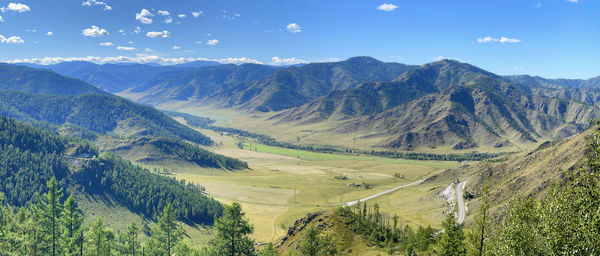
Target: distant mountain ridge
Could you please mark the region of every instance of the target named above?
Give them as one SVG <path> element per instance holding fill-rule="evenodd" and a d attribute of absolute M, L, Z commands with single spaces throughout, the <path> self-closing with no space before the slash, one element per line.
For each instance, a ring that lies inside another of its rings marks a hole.
<path fill-rule="evenodd" d="M 156 104 L 173 100 L 195 100 L 204 99 L 219 91 L 227 90 L 229 88 L 237 86 L 243 86 L 268 76 L 274 72 L 279 68 L 255 64 L 242 64 L 240 65 L 228 64 L 227 65 L 207 66 L 189 69 L 179 69 L 161 73 L 151 78 L 128 90 L 128 92 L 143 94 L 143 96 L 136 99 L 137 101 L 149 104 Z"/>
<path fill-rule="evenodd" d="M 7 90 L 18 91 L 37 94 L 49 94 L 70 96 L 74 95 L 78 95 L 86 93 L 91 93 L 106 94 L 103 91 L 81 80 L 68 77 L 65 77 L 53 72 L 45 70 L 41 70 L 23 66 L 6 64 L 0 64 L 0 90 Z"/>
<path fill-rule="evenodd" d="M 272 118 L 277 123 L 289 122 L 299 125 L 323 122 L 331 119 L 343 122 L 330 129 L 340 133 L 360 132 L 366 136 L 382 137 L 381 142 L 376 146 L 409 150 L 421 147 L 434 148 L 440 146 L 449 146 L 455 149 L 471 148 L 481 146 L 500 147 L 516 143 L 528 143 L 535 142 L 540 138 L 564 137 L 583 131 L 589 123 L 589 119 L 600 116 L 600 111 L 592 106 L 568 99 L 553 98 L 542 94 L 532 94 L 529 87 L 508 80 L 504 78 L 471 65 L 450 60 L 444 60 L 424 65 L 408 71 L 391 82 L 375 83 L 365 83 L 352 90 L 336 91 L 299 107 L 288 110 Z"/>
<path fill-rule="evenodd" d="M 262 111 L 277 111 L 298 106 L 337 90 L 352 89 L 364 82 L 375 81 L 390 81 L 415 66 L 396 63 L 385 63 L 370 57 L 355 57 L 341 62 L 315 63 L 308 64 L 298 67 L 294 66 L 279 70 L 270 76 L 256 82 L 249 86 L 239 86 L 217 93 L 212 96 L 220 101 L 225 101 L 227 106 L 235 106 Z"/>

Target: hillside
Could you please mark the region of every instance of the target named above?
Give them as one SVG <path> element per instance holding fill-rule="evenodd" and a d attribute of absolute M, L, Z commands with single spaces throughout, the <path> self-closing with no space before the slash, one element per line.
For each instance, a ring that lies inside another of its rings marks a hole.
<path fill-rule="evenodd" d="M 151 104 L 156 104 L 172 100 L 190 100 L 194 101 L 201 100 L 210 100 L 209 96 L 219 91 L 227 90 L 227 88 L 238 86 L 246 86 L 250 83 L 268 76 L 277 70 L 278 68 L 263 65 L 251 64 L 245 64 L 239 65 L 229 64 L 227 65 L 216 65 L 200 66 L 196 68 L 177 69 L 158 74 L 142 82 L 135 87 L 128 90 L 128 93 L 134 93 L 136 101 Z M 192 64 L 183 66 L 183 67 L 196 66 Z"/>
<path fill-rule="evenodd" d="M 119 203 L 132 211 L 152 219 L 165 207 L 167 202 L 172 202 L 178 212 L 177 217 L 181 220 L 204 224 L 212 224 L 215 216 L 220 216 L 223 209 L 222 204 L 201 194 L 201 188 L 151 173 L 147 170 L 132 164 L 111 153 L 98 154 L 98 150 L 87 142 L 54 135 L 36 128 L 0 116 L 0 184 L 0 192 L 4 193 L 9 204 L 15 206 L 22 206 L 33 200 L 36 193 L 44 193 L 46 188 L 45 184 L 52 177 L 56 177 L 60 185 L 84 194 L 95 195 L 109 194 Z"/>
<path fill-rule="evenodd" d="M 156 66 L 145 64 L 130 63 L 112 64 L 105 64 L 101 65 L 90 62 L 82 61 L 75 61 L 71 62 L 63 62 L 51 65 L 41 65 L 23 64 L 34 68 L 50 70 L 62 75 L 74 78 L 80 79 L 105 91 L 113 93 L 120 92 L 135 86 L 160 73 L 178 69 L 177 67 L 171 66 Z"/>
<path fill-rule="evenodd" d="M 38 94 L 47 94 L 71 96 L 84 94 L 87 93 L 94 93 L 103 94 L 103 91 L 81 80 L 72 78 L 65 77 L 51 71 L 36 69 L 18 65 L 0 64 L 0 90 L 18 91 L 27 93 Z"/>
<path fill-rule="evenodd" d="M 449 184 L 456 180 L 467 181 L 466 189 L 472 195 L 479 196 L 484 185 L 488 184 L 491 192 L 489 197 L 493 214 L 498 216 L 509 207 L 512 199 L 532 197 L 539 200 L 546 195 L 551 184 L 556 183 L 561 184 L 565 182 L 569 175 L 575 173 L 587 160 L 590 151 L 589 147 L 594 132 L 598 131 L 599 126 L 595 126 L 578 135 L 544 143 L 537 148 L 531 151 L 501 157 L 476 163 L 469 163 L 458 168 L 450 169 L 441 174 L 432 177 L 425 183 L 434 183 L 440 180 L 445 180 Z M 467 202 L 471 217 L 480 202 L 479 198 Z M 472 221 L 467 217 L 467 224 Z"/>
<path fill-rule="evenodd" d="M 122 142 L 118 145 L 110 150 L 132 161 L 145 164 L 160 165 L 165 162 L 174 161 L 174 166 L 181 167 L 188 163 L 201 167 L 216 168 L 229 170 L 248 169 L 248 164 L 237 159 L 213 153 L 200 147 L 175 139 L 161 138 L 141 137 Z"/>
<path fill-rule="evenodd" d="M 192 129 L 179 123 L 163 113 L 149 106 L 141 105 L 119 97 L 103 94 L 87 94 L 76 96 L 37 95 L 7 91 L 0 91 L 0 114 L 9 117 L 25 121 L 41 121 L 56 125 L 75 125 L 96 132 L 106 134 L 112 134 L 125 137 L 147 136 L 179 138 L 204 145 L 212 145 L 211 139 Z"/>
<path fill-rule="evenodd" d="M 414 66 L 395 63 L 385 63 L 370 57 L 355 57 L 344 61 L 327 63 L 312 63 L 297 67 L 295 66 L 280 70 L 266 78 L 249 85 L 240 85 L 221 92 L 216 93 L 213 97 L 226 103 L 230 106 L 238 106 L 264 111 L 277 111 L 298 106 L 336 90 L 352 89 L 362 83 L 372 81 L 390 81 Z"/>
<path fill-rule="evenodd" d="M 284 112 L 272 118 L 276 123 L 283 124 L 303 125 L 321 122 L 338 121 L 330 130 L 336 133 L 360 132 L 365 137 L 381 138 L 375 146 L 411 150 L 422 147 L 433 148 L 444 146 L 456 149 L 474 148 L 484 146 L 495 148 L 518 144 L 531 144 L 540 140 L 564 137 L 583 131 L 591 118 L 600 116 L 600 111 L 588 105 L 574 100 L 557 98 L 531 92 L 531 88 L 521 84 L 516 84 L 501 77 L 468 64 L 447 60 L 431 63 L 404 73 L 392 82 L 364 83 L 355 89 L 333 92 L 304 105 Z"/>

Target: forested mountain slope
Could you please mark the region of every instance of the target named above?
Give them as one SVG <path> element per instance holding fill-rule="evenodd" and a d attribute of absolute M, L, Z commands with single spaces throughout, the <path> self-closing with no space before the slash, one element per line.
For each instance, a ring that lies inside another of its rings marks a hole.
<path fill-rule="evenodd" d="M 112 64 L 105 64 L 101 65 L 90 62 L 82 61 L 74 61 L 72 62 L 65 62 L 49 65 L 41 65 L 23 64 L 34 68 L 51 70 L 64 76 L 80 79 L 101 89 L 112 93 L 119 92 L 135 86 L 157 74 L 174 70 L 179 68 L 172 66 L 156 66 L 145 64 L 130 63 Z"/>
<path fill-rule="evenodd" d="M 55 135 L 1 116 L 0 118 L 0 192 L 4 193 L 9 204 L 15 206 L 22 206 L 34 199 L 34 195 L 45 192 L 45 184 L 52 177 L 56 177 L 62 187 L 70 187 L 78 191 L 90 194 L 99 193 L 112 195 L 121 204 L 135 212 L 149 218 L 153 218 L 170 202 L 175 208 L 179 219 L 196 223 L 211 224 L 216 216 L 220 216 L 223 208 L 221 204 L 201 194 L 201 188 L 151 173 L 147 170 L 132 164 L 111 153 L 98 154 L 98 150 L 87 142 Z"/>
<path fill-rule="evenodd" d="M 6 90 L 17 91 L 36 94 L 43 94 L 66 95 L 70 96 L 88 93 L 94 93 L 103 94 L 103 91 L 81 80 L 62 76 L 51 71 L 36 69 L 17 65 L 1 64 L 0 62 L 0 90 Z"/>
<path fill-rule="evenodd" d="M 72 124 L 100 133 L 110 133 L 126 137 L 133 136 L 148 136 L 180 138 L 204 145 L 212 145 L 211 139 L 192 129 L 179 123 L 163 113 L 149 106 L 144 106 L 116 96 L 100 94 L 87 94 L 76 96 L 37 95 L 7 91 L 0 91 L 0 115 L 16 118 L 20 120 L 29 121 L 35 120 L 57 125 Z"/>

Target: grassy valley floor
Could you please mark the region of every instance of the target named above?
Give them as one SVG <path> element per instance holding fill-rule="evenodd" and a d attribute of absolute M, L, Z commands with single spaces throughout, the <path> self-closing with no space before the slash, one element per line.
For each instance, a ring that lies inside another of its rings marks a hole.
<path fill-rule="evenodd" d="M 311 152 L 273 147 L 247 142 L 243 149 L 237 146 L 239 139 L 206 130 L 201 131 L 210 136 L 220 146 L 213 150 L 217 153 L 241 159 L 249 164 L 250 169 L 236 172 L 205 168 L 168 161 L 144 162 L 139 163 L 151 168 L 167 168 L 173 172 L 174 177 L 205 186 L 207 193 L 223 203 L 240 202 L 250 221 L 255 227 L 254 238 L 259 242 L 274 241 L 282 237 L 293 222 L 311 212 L 335 208 L 339 205 L 438 174 L 449 168 L 459 166 L 457 162 L 402 160 L 358 155 L 337 155 Z M 434 184 L 430 183 L 417 185 L 396 191 L 370 200 L 369 204 L 379 203 L 382 211 L 400 215 L 402 224 L 438 226 L 449 207 L 443 198 L 435 196 L 436 192 L 448 186 L 449 182 L 444 180 Z M 397 173 L 405 178 L 393 177 Z"/>

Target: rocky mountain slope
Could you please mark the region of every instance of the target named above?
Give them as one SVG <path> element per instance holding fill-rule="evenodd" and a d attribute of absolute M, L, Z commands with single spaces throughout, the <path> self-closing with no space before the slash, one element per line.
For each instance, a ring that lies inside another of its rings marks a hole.
<path fill-rule="evenodd" d="M 403 74 L 392 82 L 372 83 L 365 83 L 354 89 L 333 92 L 304 105 L 284 112 L 272 118 L 278 123 L 289 123 L 300 125 L 331 120 L 343 121 L 330 129 L 336 132 L 343 133 L 357 132 L 370 136 L 383 138 L 377 146 L 410 150 L 420 147 L 434 148 L 440 146 L 449 146 L 455 149 L 462 149 L 483 146 L 501 147 L 515 143 L 534 143 L 541 140 L 568 136 L 583 131 L 588 125 L 590 119 L 600 115 L 598 109 L 581 102 L 532 93 L 530 87 L 510 81 L 501 77 L 468 64 L 450 60 L 427 64 Z"/>

